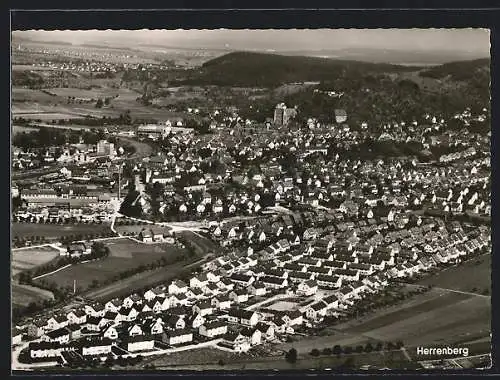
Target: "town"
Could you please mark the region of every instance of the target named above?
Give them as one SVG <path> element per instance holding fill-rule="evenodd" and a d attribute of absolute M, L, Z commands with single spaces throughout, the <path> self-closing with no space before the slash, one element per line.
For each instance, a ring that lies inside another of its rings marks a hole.
<path fill-rule="evenodd" d="M 378 122 L 358 113 L 348 102 L 370 87 L 351 91 L 346 87 L 323 90 L 323 82 L 293 82 L 312 97 L 321 96 L 333 103 L 330 120 L 288 97 L 265 109 L 266 114 L 254 118 L 245 106 L 198 106 L 196 102 L 168 118 L 133 117 L 135 110 L 93 120 L 100 125 L 94 128 L 74 119 L 37 120 L 20 111 L 13 122 L 21 131 L 12 138 L 12 241 L 13 321 L 12 346 L 14 369 L 85 368 L 93 367 L 166 368 L 191 364 L 213 369 L 230 368 L 231 361 L 250 368 L 254 362 L 264 365 L 256 369 L 298 365 L 313 367 L 317 357 L 332 358 L 339 368 L 425 368 L 411 351 L 435 335 L 435 341 L 466 344 L 465 333 L 472 331 L 471 352 L 483 364 L 490 335 L 489 319 L 478 319 L 475 313 L 487 314 L 491 293 L 485 278 L 491 261 L 490 103 L 472 103 L 441 112 L 422 108 L 410 117 L 390 118 Z M 66 64 L 76 49 L 63 47 L 16 49 L 23 64 L 34 54 L 62 55 L 58 64 L 36 61 L 44 69 L 84 73 L 135 71 L 155 72 L 169 68 L 150 65 L 114 68 L 115 63 L 94 70 L 94 64 Z M 86 112 L 110 110 L 122 95 L 89 99 Z M 84 107 L 63 92 L 50 80 L 42 93 L 45 98 L 68 98 L 66 107 Z M 184 363 L 177 356 L 210 349 L 206 361 Z M 461 330 L 447 320 L 452 312 L 460 315 Z M 431 313 L 440 332 L 429 327 L 430 320 L 418 317 Z M 468 269 L 477 271 L 455 289 Z M 385 353 L 383 364 L 373 358 L 376 352 Z M 118 52 L 97 57 L 123 58 Z"/>

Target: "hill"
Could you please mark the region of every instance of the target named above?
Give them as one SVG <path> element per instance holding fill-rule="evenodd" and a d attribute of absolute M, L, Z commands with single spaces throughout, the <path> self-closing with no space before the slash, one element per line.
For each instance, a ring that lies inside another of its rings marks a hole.
<path fill-rule="evenodd" d="M 185 77 L 180 80 L 178 84 L 193 85 L 211 85 L 273 88 L 288 83 L 308 81 L 319 81 L 361 75 L 368 73 L 397 72 L 414 71 L 423 68 L 415 67 L 386 64 L 312 57 L 294 56 L 249 52 L 233 52 L 205 62 L 200 68 L 185 72 Z"/>
<path fill-rule="evenodd" d="M 436 79 L 450 79 L 456 81 L 468 81 L 476 79 L 484 79 L 485 77 L 489 78 L 490 70 L 490 59 L 486 58 L 485 59 L 481 59 L 466 61 L 462 61 L 452 62 L 433 67 L 429 69 L 420 72 L 420 76 L 424 77 L 428 77 Z"/>

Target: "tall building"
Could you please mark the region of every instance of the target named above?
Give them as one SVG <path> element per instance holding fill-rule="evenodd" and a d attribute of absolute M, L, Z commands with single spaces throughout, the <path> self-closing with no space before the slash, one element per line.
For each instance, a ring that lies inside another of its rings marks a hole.
<path fill-rule="evenodd" d="M 283 124 L 284 114 L 284 109 L 286 109 L 286 105 L 283 103 L 281 103 L 277 105 L 274 112 L 274 123 L 277 125 L 281 125 Z"/>
<path fill-rule="evenodd" d="M 105 140 L 100 140 L 97 144 L 97 152 L 99 155 L 114 156 L 115 154 L 114 144 L 109 142 Z"/>
<path fill-rule="evenodd" d="M 296 116 L 297 112 L 295 108 L 287 108 L 287 106 L 283 103 L 279 103 L 276 107 L 274 113 L 274 123 L 277 125 L 287 125 L 290 120 Z"/>
<path fill-rule="evenodd" d="M 336 122 L 338 123 L 342 123 L 346 122 L 347 118 L 347 112 L 343 109 L 336 109 L 334 110 Z"/>

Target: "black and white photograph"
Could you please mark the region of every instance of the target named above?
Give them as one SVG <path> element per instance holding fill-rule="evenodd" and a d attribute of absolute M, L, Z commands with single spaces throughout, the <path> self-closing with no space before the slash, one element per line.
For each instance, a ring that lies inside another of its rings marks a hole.
<path fill-rule="evenodd" d="M 11 30 L 10 176 L 11 202 L 10 280 L 11 284 L 11 371 L 41 374 L 128 371 L 304 371 L 332 373 L 378 371 L 484 370 L 492 367 L 492 313 L 490 31 L 486 28 L 171 29 L 166 24 L 164 29 L 78 30 Z"/>

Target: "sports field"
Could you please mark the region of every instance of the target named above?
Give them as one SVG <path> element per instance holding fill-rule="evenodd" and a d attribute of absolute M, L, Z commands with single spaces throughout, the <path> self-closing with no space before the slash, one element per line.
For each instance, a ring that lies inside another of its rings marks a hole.
<path fill-rule="evenodd" d="M 135 268 L 141 265 L 146 265 L 155 261 L 163 257 L 168 258 L 180 254 L 184 254 L 183 250 L 172 244 L 142 244 L 125 238 L 121 239 L 110 240 L 106 244 L 110 249 L 110 255 L 104 259 L 78 264 L 67 268 L 40 279 L 50 282 L 54 282 L 61 286 L 73 286 L 73 281 L 76 280 L 77 286 L 85 289 L 95 280 L 101 282 L 106 280 L 120 272 Z"/>
<path fill-rule="evenodd" d="M 57 249 L 47 246 L 42 246 L 44 247 L 27 248 L 12 250 L 11 261 L 11 273 L 13 277 L 22 271 L 31 269 L 38 266 L 46 263 L 50 261 L 59 256 L 59 252 Z"/>

